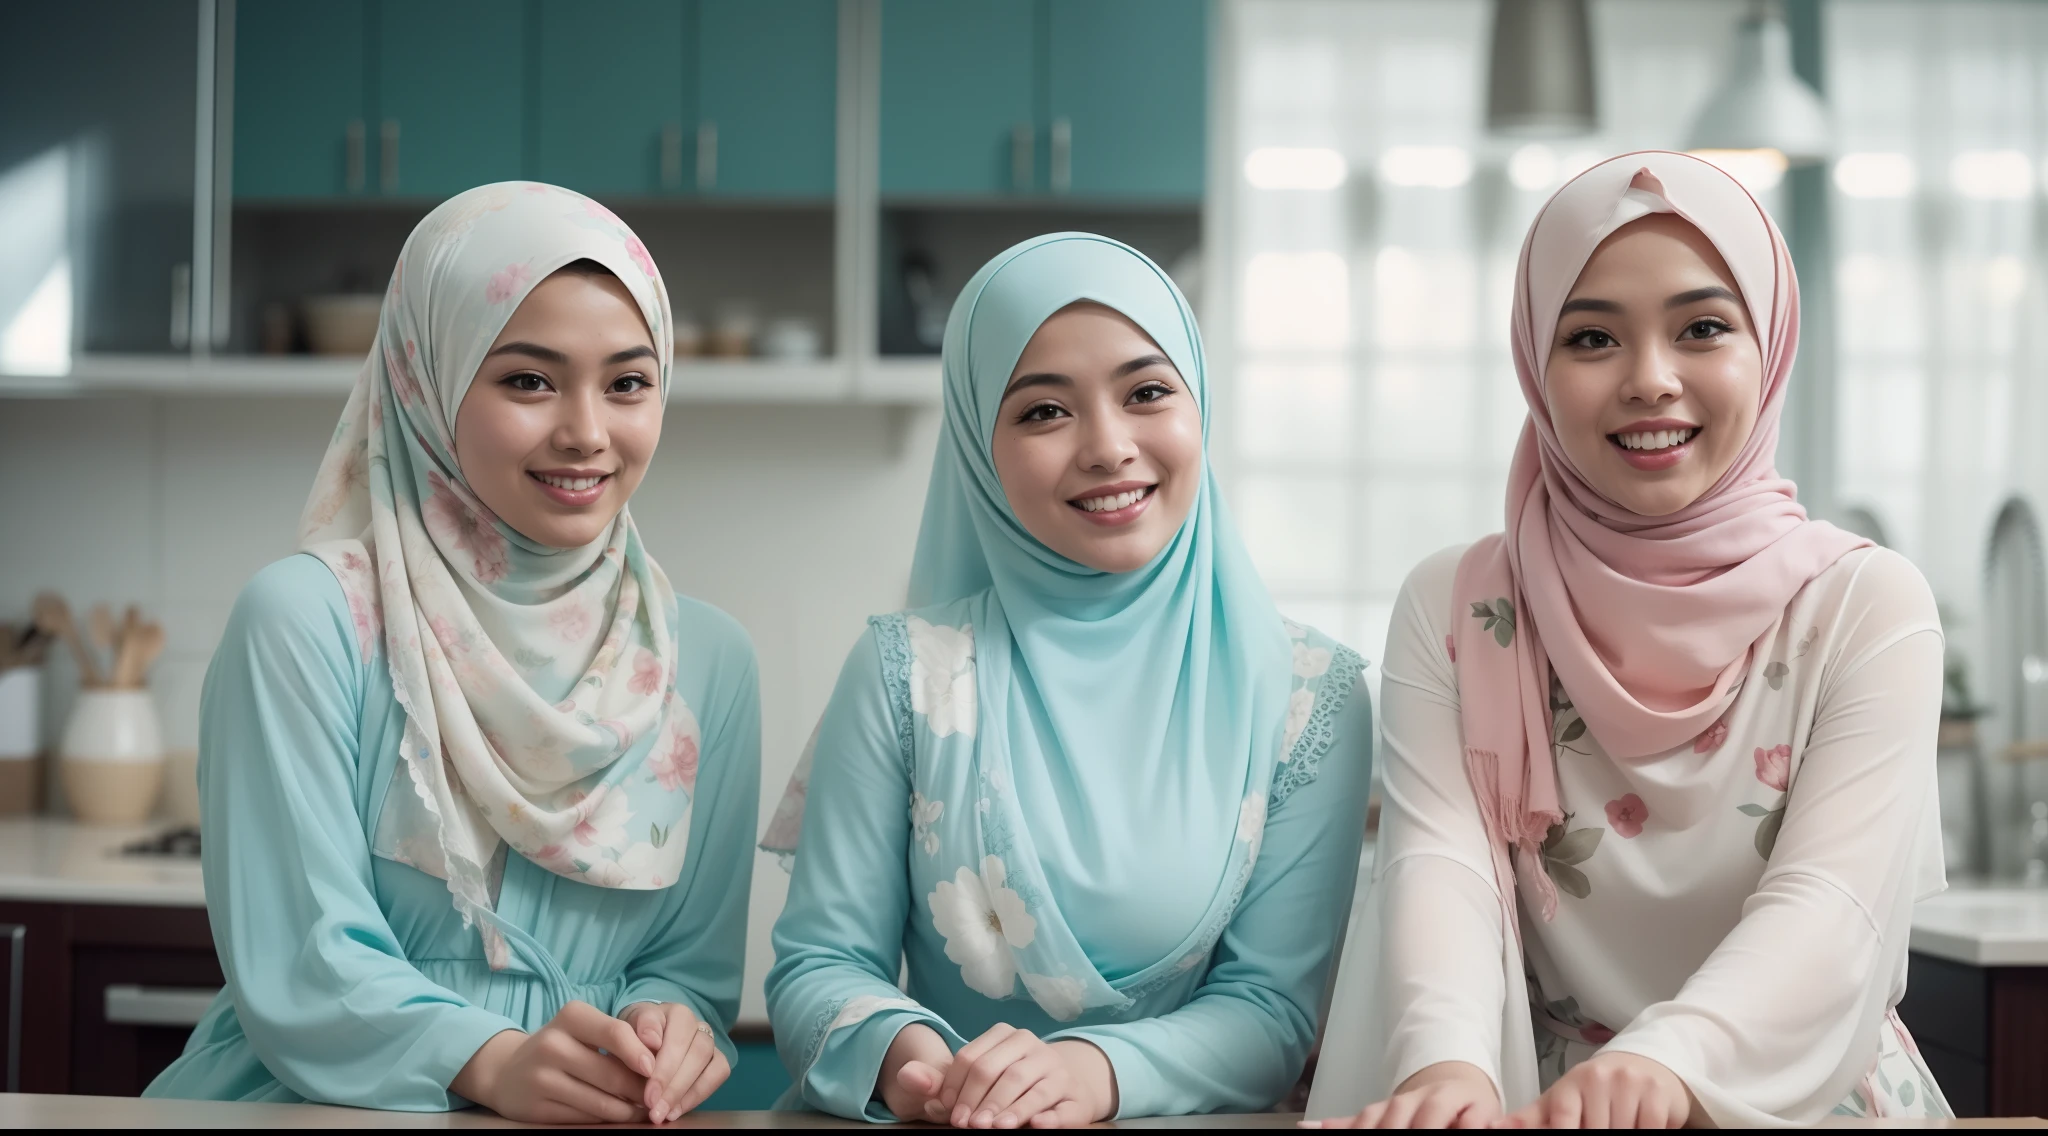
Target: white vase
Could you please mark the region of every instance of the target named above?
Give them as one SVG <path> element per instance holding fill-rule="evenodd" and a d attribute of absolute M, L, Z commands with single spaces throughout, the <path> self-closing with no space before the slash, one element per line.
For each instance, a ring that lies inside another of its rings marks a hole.
<path fill-rule="evenodd" d="M 163 752 L 157 711 L 147 690 L 81 690 L 59 748 L 61 776 L 72 812 L 81 821 L 94 824 L 132 824 L 147 818 L 155 806 L 163 778 Z"/>

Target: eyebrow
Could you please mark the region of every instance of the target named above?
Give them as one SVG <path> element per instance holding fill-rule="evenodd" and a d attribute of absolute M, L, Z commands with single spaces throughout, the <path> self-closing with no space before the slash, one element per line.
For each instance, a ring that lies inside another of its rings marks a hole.
<path fill-rule="evenodd" d="M 1682 307 L 1709 299 L 1723 299 L 1733 302 L 1739 302 L 1739 298 L 1729 289 L 1719 286 L 1707 286 L 1673 295 L 1663 304 L 1667 310 Z M 1615 301 L 1593 298 L 1575 298 L 1564 303 L 1559 311 L 1560 316 L 1579 311 L 1588 311 L 1615 314 L 1622 314 L 1622 305 Z"/>
<path fill-rule="evenodd" d="M 1050 372 L 1037 372 L 1016 376 L 1006 388 L 1003 397 L 1007 398 L 1019 390 L 1036 386 L 1072 387 L 1076 384 L 1071 376 Z M 1111 374 L 1112 379 L 1121 378 L 1155 365 L 1172 365 L 1163 354 L 1152 353 L 1131 359 L 1117 367 Z"/>
<path fill-rule="evenodd" d="M 1673 295 L 1665 303 L 1666 310 L 1685 306 L 1709 299 L 1723 299 L 1733 302 L 1739 302 L 1737 296 L 1727 288 L 1719 286 L 1708 286 Z"/>
<path fill-rule="evenodd" d="M 521 354 L 560 366 L 567 366 L 570 361 L 566 354 L 556 349 L 525 341 L 515 341 L 497 347 L 488 353 L 487 358 L 505 354 Z M 605 365 L 616 365 L 640 358 L 657 359 L 655 351 L 648 345 L 639 345 L 613 353 L 603 361 Z"/>

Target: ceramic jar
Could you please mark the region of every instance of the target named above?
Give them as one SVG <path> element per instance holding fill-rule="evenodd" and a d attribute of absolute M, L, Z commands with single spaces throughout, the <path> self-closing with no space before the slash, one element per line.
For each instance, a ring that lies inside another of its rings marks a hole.
<path fill-rule="evenodd" d="M 156 806 L 163 779 L 164 758 L 157 712 L 149 691 L 140 689 L 88 689 L 80 692 L 59 748 L 60 775 L 71 810 L 78 820 L 91 824 L 132 824 L 147 818 Z"/>

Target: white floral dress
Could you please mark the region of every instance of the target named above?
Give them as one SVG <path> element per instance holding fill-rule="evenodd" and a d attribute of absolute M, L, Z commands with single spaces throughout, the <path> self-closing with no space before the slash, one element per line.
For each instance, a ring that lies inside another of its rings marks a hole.
<path fill-rule="evenodd" d="M 1750 675 L 1721 719 L 1692 742 L 1653 758 L 1619 763 L 1606 755 L 1559 686 L 1552 689 L 1553 743 L 1565 815 L 1540 852 L 1559 894 L 1555 918 L 1545 923 L 1534 886 L 1519 882 L 1520 933 L 1505 934 L 1487 843 L 1461 760 L 1458 684 L 1449 639 L 1458 548 L 1431 557 L 1408 578 L 1390 631 L 1381 701 L 1385 722 L 1384 804 L 1375 867 L 1348 942 L 1310 1115 L 1353 1111 L 1428 1064 L 1457 1059 L 1490 1071 L 1512 1108 L 1600 1049 L 1643 1054 L 1675 1070 L 1721 1127 L 1813 1122 L 1825 1115 L 1942 1116 L 1950 1112 L 1894 1009 L 1903 993 L 1912 902 L 1944 887 L 1933 768 L 1943 644 L 1932 598 L 1916 569 L 1888 550 L 1858 550 L 1812 580 L 1757 643 Z"/>
<path fill-rule="evenodd" d="M 856 740 L 817 750 L 791 795 L 805 800 L 788 904 L 775 929 L 777 960 L 766 987 L 779 1048 L 797 1079 L 789 1101 L 851 1117 L 889 1119 L 871 1093 L 886 1046 L 906 1024 L 924 1021 L 958 1047 L 996 1023 L 1094 1042 L 1112 1059 L 1123 1116 L 1269 1108 L 1293 1084 L 1312 1041 L 1344 904 L 1355 874 L 1371 760 L 1371 703 L 1362 688 L 1363 660 L 1314 631 L 1292 625 L 1294 696 L 1277 760 L 1255 763 L 1245 792 L 1226 801 L 1083 801 L 1043 782 L 1043 769 L 980 766 L 972 741 L 988 709 L 976 705 L 975 624 L 981 597 L 875 620 L 843 672 L 819 736 Z M 1188 817 L 1184 841 L 1131 854 L 1107 854 L 1118 818 L 1149 807 Z"/>

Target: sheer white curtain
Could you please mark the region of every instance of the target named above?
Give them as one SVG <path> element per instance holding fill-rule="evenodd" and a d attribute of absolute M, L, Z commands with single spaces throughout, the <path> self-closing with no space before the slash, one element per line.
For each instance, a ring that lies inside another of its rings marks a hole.
<path fill-rule="evenodd" d="M 1376 656 L 1399 585 L 1410 567 L 1436 549 L 1501 528 L 1504 475 L 1524 414 L 1506 347 L 1512 267 L 1536 207 L 1565 178 L 1615 151 L 1681 146 L 1695 110 L 1722 72 L 1742 5 L 1735 0 L 1611 0 L 1593 5 L 1602 131 L 1595 136 L 1528 145 L 1487 136 L 1482 111 L 1492 0 L 1227 0 L 1219 119 L 1219 276 L 1209 328 L 1219 356 L 1218 466 L 1249 543 L 1282 609 Z"/>
<path fill-rule="evenodd" d="M 2037 511 L 2048 476 L 2041 438 L 2048 408 L 2042 394 L 2043 240 L 2041 181 L 2048 150 L 2048 4 L 1834 0 L 1827 9 L 1826 73 L 1839 133 L 1831 205 L 1836 276 L 1838 482 L 1840 499 L 1867 507 L 1885 527 L 1892 543 L 1918 562 L 1944 599 L 1964 610 L 1976 608 L 1992 519 L 2004 496 L 2031 491 Z"/>
<path fill-rule="evenodd" d="M 2048 227 L 2042 215 L 2048 158 L 2048 4 L 2007 2 L 1831 0 L 1826 12 L 1826 73 L 1840 139 L 1831 199 L 1836 284 L 1838 499 L 1866 508 L 1925 573 L 1948 610 L 1951 649 L 1973 659 L 1971 686 L 1995 711 L 1981 735 L 1988 753 L 2038 732 L 2048 698 L 2032 625 L 2044 601 L 2038 549 L 2001 548 L 2006 563 L 1987 565 L 1996 518 L 2005 502 L 2019 497 L 2035 521 L 2006 533 L 2032 542 L 2048 515 L 2048 312 Z M 2019 873 L 2028 857 L 2025 808 L 2048 797 L 2048 768 L 1990 760 L 1984 766 L 1991 869 Z"/>

